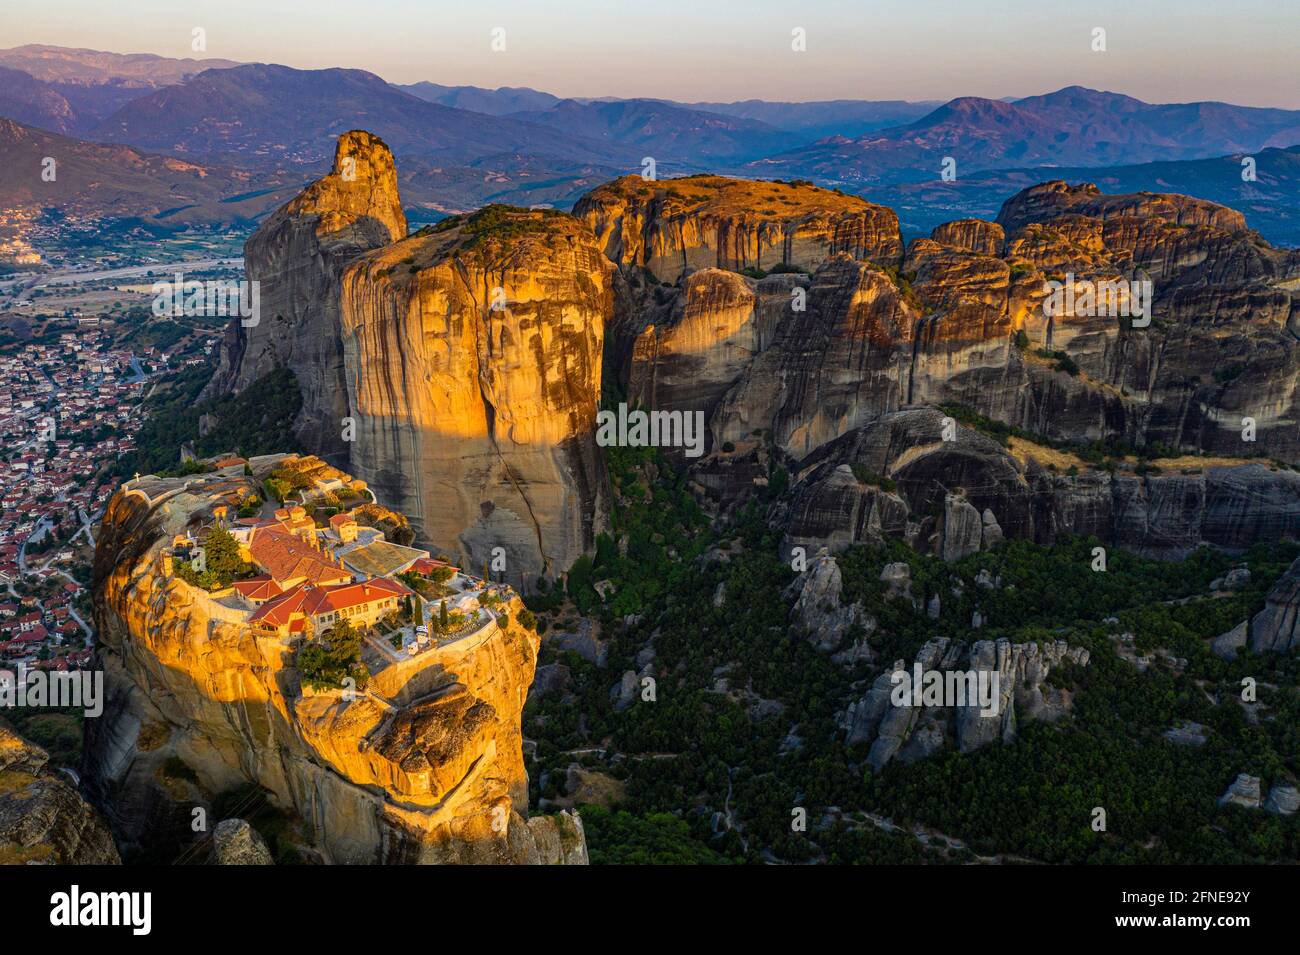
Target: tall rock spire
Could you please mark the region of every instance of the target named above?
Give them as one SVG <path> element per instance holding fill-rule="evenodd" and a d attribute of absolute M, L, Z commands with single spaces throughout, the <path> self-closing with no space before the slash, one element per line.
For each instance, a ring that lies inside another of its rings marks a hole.
<path fill-rule="evenodd" d="M 247 280 L 260 283 L 260 313 L 251 320 L 234 320 L 226 333 L 217 370 L 207 391 L 212 395 L 239 391 L 278 367 L 285 366 L 296 375 L 304 403 L 293 429 L 305 446 L 324 455 L 341 455 L 345 450 L 341 420 L 347 416 L 339 334 L 339 280 L 344 268 L 362 254 L 407 237 L 407 223 L 402 209 L 393 157 L 385 142 L 368 132 L 355 130 L 340 135 L 332 170 L 270 216 L 244 246 Z"/>

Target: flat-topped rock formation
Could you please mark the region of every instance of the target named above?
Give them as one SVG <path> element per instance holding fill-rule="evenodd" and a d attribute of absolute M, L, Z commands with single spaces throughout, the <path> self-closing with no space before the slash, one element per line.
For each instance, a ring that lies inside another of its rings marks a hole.
<path fill-rule="evenodd" d="M 353 471 L 410 518 L 420 538 L 461 552 L 474 568 L 495 557 L 493 548 L 504 548 L 506 576 L 517 583 L 564 571 L 592 544 L 603 519 L 604 471 L 593 440 L 601 378 L 604 323 L 611 306 L 610 267 L 582 222 L 562 213 L 493 206 L 467 217 L 450 219 L 357 261 L 343 276 L 340 335 L 344 343 L 347 401 L 358 426 L 351 457 Z"/>
<path fill-rule="evenodd" d="M 739 270 L 750 268 L 767 271 L 777 266 L 811 269 L 837 253 L 896 265 L 903 251 L 896 214 L 890 209 L 804 182 L 773 182 L 704 175 L 655 181 L 632 175 L 599 187 L 578 200 L 573 212 L 590 226 L 606 255 L 617 264 L 646 267 L 661 281 L 675 282 L 690 270 L 711 267 Z"/>

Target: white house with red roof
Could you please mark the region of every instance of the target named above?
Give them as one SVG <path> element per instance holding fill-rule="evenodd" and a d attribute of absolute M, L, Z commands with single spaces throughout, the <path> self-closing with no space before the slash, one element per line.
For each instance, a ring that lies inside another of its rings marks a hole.
<path fill-rule="evenodd" d="M 381 577 L 356 583 L 317 586 L 301 584 L 263 603 L 251 616 L 250 623 L 262 632 L 270 632 L 283 637 L 303 632 L 309 628 L 318 633 L 328 630 L 341 621 L 346 620 L 359 627 L 372 625 L 384 616 L 397 611 L 401 600 L 414 592 L 398 581 Z"/>

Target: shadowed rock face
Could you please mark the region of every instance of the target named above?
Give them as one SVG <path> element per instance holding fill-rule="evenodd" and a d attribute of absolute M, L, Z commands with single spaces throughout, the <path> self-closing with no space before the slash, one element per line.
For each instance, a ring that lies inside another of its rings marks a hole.
<path fill-rule="evenodd" d="M 244 246 L 247 279 L 260 283 L 260 313 L 256 324 L 248 327 L 234 320 L 226 332 L 218 369 L 208 390 L 213 393 L 238 392 L 281 364 L 293 370 L 303 394 L 303 406 L 294 429 L 306 446 L 319 453 L 336 455 L 344 451 L 343 420 L 347 415 L 339 309 L 339 280 L 343 267 L 363 253 L 407 236 L 407 226 L 397 189 L 396 172 L 391 154 L 381 139 L 363 131 L 350 131 L 339 138 L 332 170 L 270 216 Z"/>
<path fill-rule="evenodd" d="M 1009 449 L 969 428 L 957 427 L 952 441 L 943 440 L 943 414 L 933 409 L 912 408 L 888 415 L 825 446 L 801 462 L 787 506 L 775 518 L 786 531 L 785 549 L 803 545 L 810 554 L 823 545 L 833 553 L 855 544 L 893 537 L 952 559 L 992 546 L 1005 536 L 1049 544 L 1062 534 L 1096 535 L 1102 542 L 1159 558 L 1184 556 L 1202 543 L 1239 551 L 1258 541 L 1300 536 L 1300 473 L 1259 463 L 1184 460 L 1188 466 L 1148 475 L 1092 469 L 1076 460 L 1077 474 L 1064 473 L 1072 462 L 1019 440 Z M 889 491 L 872 481 L 893 481 Z"/>
<path fill-rule="evenodd" d="M 867 761 L 877 772 L 896 757 L 905 763 L 928 757 L 950 740 L 965 754 L 997 741 L 1012 742 L 1017 734 L 1016 709 L 1027 719 L 1056 720 L 1069 710 L 1071 703 L 1069 692 L 1052 686 L 1046 682 L 1052 669 L 1067 664 L 1087 665 L 1091 655 L 1084 649 L 1071 647 L 1065 642 L 1012 644 L 1007 639 L 975 641 L 968 646 L 951 643 L 948 638 L 937 638 L 922 645 L 914 662 L 924 672 L 960 669 L 997 675 L 997 697 L 990 692 L 987 710 L 973 698 L 946 706 L 894 705 L 891 698 L 900 672 L 911 679 L 914 671 L 901 659 L 877 677 L 867 695 L 850 705 L 839 717 L 848 744 L 871 743 Z"/>
<path fill-rule="evenodd" d="M 212 808 L 215 795 L 255 784 L 275 806 L 295 817 L 294 835 L 307 857 L 330 863 L 533 863 L 586 862 L 580 819 L 567 815 L 527 818 L 527 779 L 522 757 L 521 713 L 536 661 L 538 637 L 512 622 L 503 630 L 495 622 L 469 637 L 383 668 L 350 700 L 340 691 L 305 692 L 294 664 L 295 646 L 252 631 L 233 611 L 170 573 L 161 552 L 187 524 L 211 520 L 212 507 L 228 493 L 245 493 L 252 484 L 241 478 L 201 484 L 152 505 L 132 491 L 112 497 L 97 545 L 94 594 L 106 699 L 103 716 L 88 723 L 83 776 L 96 803 L 104 807 L 124 850 L 157 858 L 178 830 L 188 835 L 193 806 Z M 508 615 L 516 621 L 523 605 L 512 597 Z"/>
<path fill-rule="evenodd" d="M 1264 608 L 1251 621 L 1249 631 L 1249 644 L 1251 649 L 1257 652 L 1270 651 L 1284 652 L 1300 647 L 1300 560 L 1297 560 L 1276 583 L 1268 594 Z"/>
<path fill-rule="evenodd" d="M 48 766 L 48 753 L 0 725 L 0 864 L 11 865 L 30 863 L 77 865 L 116 865 L 121 861 L 108 828 L 95 810 L 88 804 L 66 776 Z"/>
<path fill-rule="evenodd" d="M 574 214 L 590 225 L 606 255 L 618 265 L 644 266 L 662 281 L 675 282 L 690 270 L 713 267 L 736 270 L 753 267 L 767 271 L 779 264 L 810 269 L 837 253 L 896 265 L 903 252 L 897 217 L 893 211 L 857 198 L 799 183 L 763 182 L 704 175 L 647 182 L 639 176 L 626 176 L 594 190 L 575 203 Z"/>

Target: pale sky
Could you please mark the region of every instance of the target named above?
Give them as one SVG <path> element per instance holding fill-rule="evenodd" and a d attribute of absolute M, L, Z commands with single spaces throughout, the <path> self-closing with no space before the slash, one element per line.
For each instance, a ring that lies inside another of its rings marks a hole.
<path fill-rule="evenodd" d="M 383 0 L 0 0 L 0 46 L 41 43 L 106 50 L 282 63 L 296 68 L 357 67 L 401 84 L 423 80 L 452 85 L 529 86 L 565 96 L 656 96 L 681 100 L 946 99 L 960 95 L 996 97 L 1033 95 L 1073 84 L 1121 92 L 1152 102 L 1219 100 L 1247 105 L 1300 108 L 1300 0 L 838 0 Z M 193 28 L 206 30 L 207 53 L 191 52 Z M 806 52 L 791 51 L 791 30 L 806 30 Z M 1091 51 L 1095 27 L 1106 29 L 1106 53 Z M 505 52 L 491 50 L 492 30 L 505 29 Z"/>

